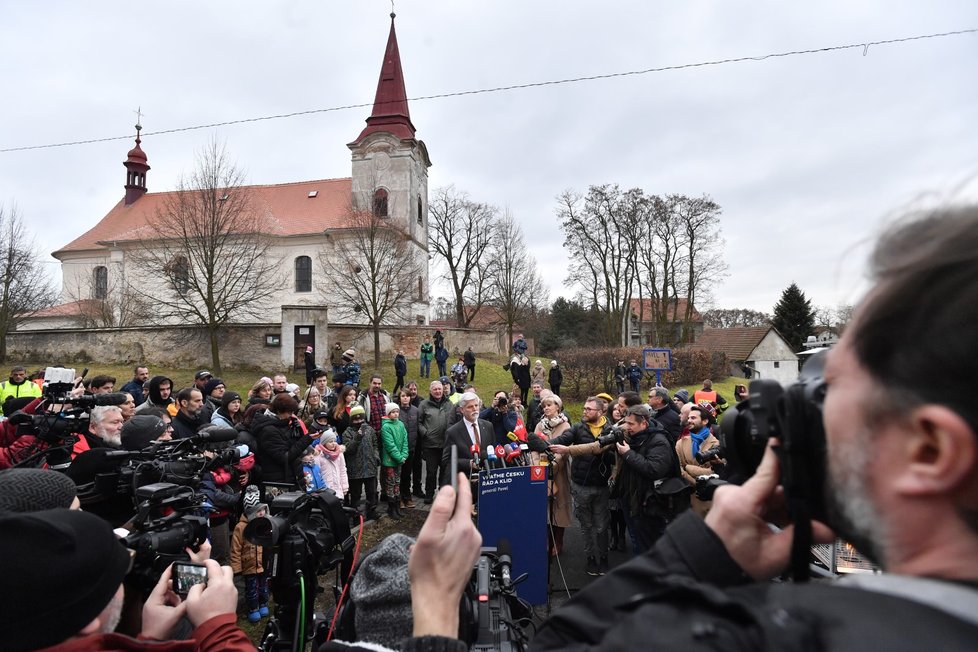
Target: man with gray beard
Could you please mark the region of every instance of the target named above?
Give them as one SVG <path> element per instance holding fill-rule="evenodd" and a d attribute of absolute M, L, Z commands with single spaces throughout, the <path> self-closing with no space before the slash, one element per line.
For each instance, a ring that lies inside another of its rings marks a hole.
<path fill-rule="evenodd" d="M 705 519 L 689 512 L 674 522 L 650 553 L 634 559 L 581 591 L 538 630 L 532 649 L 758 650 L 855 650 L 870 646 L 882 650 L 973 650 L 978 639 L 978 400 L 978 328 L 974 325 L 978 301 L 978 205 L 910 217 L 883 235 L 870 261 L 874 285 L 828 357 L 821 389 L 810 400 L 821 407 L 827 450 L 830 507 L 827 524 L 811 522 L 815 541 L 830 542 L 838 535 L 882 567 L 884 574 L 853 574 L 835 582 L 767 583 L 788 567 L 795 525 L 772 529 L 785 507 L 779 464 L 772 439 L 757 472 L 741 486 L 729 485 L 716 490 L 712 509 Z"/>
<path fill-rule="evenodd" d="M 74 445 L 72 451 L 72 460 L 80 454 L 89 450 L 99 448 L 121 448 L 121 433 L 124 420 L 121 409 L 117 406 L 96 406 L 91 410 L 88 427 L 88 432 L 82 434 Z"/>

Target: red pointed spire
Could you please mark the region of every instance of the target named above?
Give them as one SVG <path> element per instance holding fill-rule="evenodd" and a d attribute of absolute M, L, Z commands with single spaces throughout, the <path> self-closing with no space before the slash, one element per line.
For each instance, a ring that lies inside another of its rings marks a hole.
<path fill-rule="evenodd" d="M 372 113 L 366 120 L 367 125 L 357 138 L 358 142 L 368 135 L 377 131 L 387 132 L 403 139 L 415 139 L 415 129 L 410 117 L 394 22 L 395 14 L 391 12 L 391 26 Z"/>

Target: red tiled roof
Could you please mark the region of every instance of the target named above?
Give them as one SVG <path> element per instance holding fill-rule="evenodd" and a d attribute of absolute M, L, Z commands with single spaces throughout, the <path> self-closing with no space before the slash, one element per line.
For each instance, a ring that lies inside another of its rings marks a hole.
<path fill-rule="evenodd" d="M 487 330 L 506 324 L 506 320 L 501 311 L 493 306 L 483 305 L 472 319 L 468 328 Z M 431 320 L 429 325 L 434 326 L 442 326 L 454 328 L 457 321 L 453 318 L 442 320 Z M 467 316 L 471 314 L 473 306 L 465 306 L 465 311 Z M 514 332 L 522 328 L 520 325 L 514 325 Z"/>
<path fill-rule="evenodd" d="M 745 361 L 773 327 L 768 325 L 759 327 L 734 327 L 728 328 L 706 329 L 698 336 L 691 348 L 696 348 L 722 352 L 727 356 L 728 360 L 738 361 Z"/>
<path fill-rule="evenodd" d="M 91 313 L 95 306 L 99 301 L 91 299 L 84 299 L 54 306 L 31 314 L 29 318 L 44 318 L 65 317 L 82 316 Z"/>
<path fill-rule="evenodd" d="M 642 317 L 645 322 L 652 321 L 654 312 L 652 299 L 630 299 L 630 308 L 633 315 L 639 317 L 640 307 L 643 307 Z M 666 321 L 672 321 L 675 319 L 682 320 L 685 316 L 688 300 L 687 298 L 679 298 L 674 301 L 669 302 L 666 308 Z M 692 322 L 702 322 L 703 318 L 693 305 L 691 316 Z"/>
<path fill-rule="evenodd" d="M 352 195 L 352 182 L 350 178 L 341 178 L 270 185 L 244 186 L 241 190 L 253 191 L 255 206 L 260 210 L 264 210 L 270 219 L 271 235 L 286 236 L 322 233 L 326 229 L 342 228 L 347 225 Z M 165 203 L 176 191 L 156 193 L 147 193 L 130 205 L 121 200 L 91 229 L 52 255 L 56 257 L 63 252 L 104 249 L 98 242 L 123 242 L 153 236 L 153 231 L 148 225 Z M 309 198 L 309 192 L 317 191 L 316 197 Z"/>

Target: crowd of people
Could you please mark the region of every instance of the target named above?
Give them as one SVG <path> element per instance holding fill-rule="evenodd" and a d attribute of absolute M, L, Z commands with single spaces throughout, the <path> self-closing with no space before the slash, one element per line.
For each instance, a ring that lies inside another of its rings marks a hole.
<path fill-rule="evenodd" d="M 809 524 L 816 542 L 843 536 L 888 573 L 829 584 L 767 583 L 787 568 L 794 526 L 785 526 L 780 466 L 773 439 L 753 478 L 717 489 L 712 503 L 675 501 L 704 475 L 723 475 L 716 424 L 727 402 L 707 380 L 699 390 L 597 391 L 584 402 L 582 421 L 572 425 L 551 379 L 532 367 L 526 389 L 518 381 L 483 404 L 464 356 L 465 378 L 441 373 L 422 396 L 415 381 L 389 392 L 377 373 L 361 382 L 355 351 L 336 346 L 328 369 L 314 367 L 302 388 L 280 373 L 260 378 L 243 396 L 203 369 L 185 389 L 138 365 L 119 405 L 96 405 L 72 450 L 67 474 L 48 469 L 7 469 L 47 446 L 22 429 L 41 407 L 40 386 L 19 366 L 0 387 L 6 419 L 0 429 L 0 574 L 10 602 L 0 618 L 0 637 L 6 649 L 252 649 L 234 622 L 238 603 L 234 574 L 245 580 L 245 615 L 257 622 L 268 615 L 267 568 L 241 533 L 249 521 L 266 513 L 265 487 L 278 485 L 310 492 L 332 490 L 356 515 L 375 519 L 382 499 L 392 520 L 423 499 L 431 511 L 416 541 L 397 546 L 396 555 L 413 614 L 412 627 L 387 644 L 405 649 L 458 650 L 459 600 L 481 546 L 467 472 L 512 433 L 536 443 L 532 450 L 550 461 L 549 549 L 560 555 L 563 531 L 576 519 L 584 537 L 586 573 L 607 576 L 588 586 L 543 624 L 531 643 L 535 649 L 852 649 L 869 644 L 900 651 L 930 644 L 946 650 L 972 649 L 978 629 L 978 417 L 966 389 L 973 375 L 974 329 L 970 325 L 978 279 L 978 214 L 973 208 L 938 212 L 905 222 L 884 237 L 872 260 L 876 283 L 828 359 L 820 393 L 805 398 L 818 406 L 827 444 L 828 522 Z M 150 442 L 197 437 L 214 429 L 233 429 L 242 448 L 235 464 L 209 467 L 200 484 L 209 504 L 209 546 L 196 554 L 209 579 L 177 597 L 168 567 L 144 600 L 138 640 L 117 632 L 132 555 L 117 540 L 109 517 L 78 511 L 76 464 L 102 449 L 143 450 Z M 73 393 L 113 394 L 117 379 L 98 374 Z M 633 560 L 610 570 L 608 551 L 631 543 Z M 521 336 L 512 346 L 521 380 L 528 347 Z M 744 400 L 748 388 L 737 386 L 733 400 Z M 458 467 L 450 468 L 451 448 L 457 448 Z M 431 353 L 445 348 L 438 332 Z M 357 634 L 371 641 L 367 622 Z M 458 490 L 448 486 L 458 472 Z"/>

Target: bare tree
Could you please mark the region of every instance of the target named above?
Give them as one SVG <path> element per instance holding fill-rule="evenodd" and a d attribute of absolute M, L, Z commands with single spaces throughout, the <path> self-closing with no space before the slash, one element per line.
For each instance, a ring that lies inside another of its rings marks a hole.
<path fill-rule="evenodd" d="M 506 214 L 495 224 L 491 250 L 487 253 L 491 260 L 487 291 L 489 304 L 496 308 L 507 329 L 508 341 L 512 342 L 515 327 L 534 318 L 539 311 L 547 311 L 549 304 L 548 293 L 537 270 L 536 261 L 527 249 L 521 229 L 510 214 Z"/>
<path fill-rule="evenodd" d="M 209 339 L 214 374 L 221 374 L 219 330 L 226 324 L 263 315 L 267 310 L 266 302 L 282 287 L 278 272 L 280 261 L 272 255 L 269 217 L 245 186 L 243 173 L 229 159 L 224 146 L 213 140 L 198 153 L 194 170 L 178 182 L 177 191 L 170 194 L 150 225 L 151 236 L 140 241 L 135 268 L 149 278 L 149 282 L 133 284 L 150 300 L 162 318 L 182 323 L 200 324 L 205 328 Z"/>
<path fill-rule="evenodd" d="M 485 253 L 489 246 L 493 225 L 498 219 L 498 212 L 495 207 L 472 201 L 465 193 L 457 191 L 453 186 L 437 189 L 429 202 L 429 245 L 445 266 L 444 277 L 452 284 L 456 325 L 461 328 L 468 327 L 486 301 L 486 268 L 490 262 Z"/>
<path fill-rule="evenodd" d="M 637 269 L 637 245 L 636 230 L 645 218 L 647 200 L 640 189 L 633 189 L 623 193 L 617 185 L 591 186 L 586 197 L 568 190 L 558 197 L 557 214 L 564 232 L 564 245 L 570 256 L 568 283 L 580 285 L 588 298 L 588 302 L 599 306 L 604 317 L 604 339 L 607 344 L 626 345 L 626 328 Z"/>
<path fill-rule="evenodd" d="M 380 330 L 382 325 L 400 323 L 410 319 L 410 310 L 413 303 L 424 299 L 421 263 L 412 250 L 412 240 L 407 230 L 398 222 L 366 210 L 360 210 L 350 207 L 346 229 L 331 231 L 333 246 L 322 250 L 319 255 L 320 262 L 329 272 L 328 277 L 344 280 L 319 289 L 331 301 L 344 303 L 363 315 L 372 328 L 374 339 L 374 367 L 380 367 Z"/>
<path fill-rule="evenodd" d="M 8 210 L 0 204 L 0 361 L 6 361 L 7 349 L 6 338 L 23 320 L 39 310 L 53 305 L 56 295 L 49 278 L 43 271 L 40 256 L 33 238 L 28 232 L 15 205 Z"/>
<path fill-rule="evenodd" d="M 714 309 L 706 311 L 703 315 L 705 325 L 711 328 L 750 327 L 756 327 L 769 325 L 772 317 L 766 313 L 749 309 Z"/>
<path fill-rule="evenodd" d="M 694 303 L 698 297 L 708 298 L 727 270 L 727 266 L 721 257 L 723 246 L 719 221 L 721 209 L 708 195 L 695 198 L 682 197 L 676 203 L 678 210 L 678 217 L 685 240 L 683 244 L 685 256 L 684 264 L 686 276 L 685 293 L 687 300 L 684 314 L 682 320 L 683 326 L 681 342 L 686 343 L 692 341 L 691 321 Z"/>

